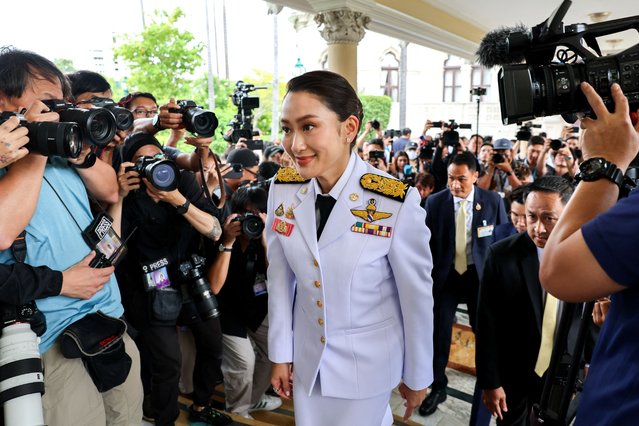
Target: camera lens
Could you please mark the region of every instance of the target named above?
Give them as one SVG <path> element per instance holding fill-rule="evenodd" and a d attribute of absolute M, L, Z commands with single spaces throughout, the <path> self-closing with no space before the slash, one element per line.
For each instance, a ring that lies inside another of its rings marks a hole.
<path fill-rule="evenodd" d="M 114 138 L 116 131 L 116 120 L 113 114 L 106 109 L 102 108 L 85 109 L 79 108 L 70 108 L 59 111 L 60 119 L 66 122 L 76 122 L 80 128 L 83 139 L 91 143 L 100 147 L 104 147 Z"/>
<path fill-rule="evenodd" d="M 250 214 L 246 214 L 242 223 L 242 230 L 243 234 L 252 239 L 256 239 L 260 237 L 264 229 L 264 224 L 260 217 Z"/>
<path fill-rule="evenodd" d="M 169 160 L 162 160 L 153 163 L 147 166 L 144 171 L 144 176 L 158 189 L 165 191 L 170 191 L 177 188 L 178 184 L 179 171 L 175 163 Z"/>
<path fill-rule="evenodd" d="M 58 156 L 66 158 L 77 158 L 80 154 L 82 146 L 82 141 L 79 128 L 76 123 L 61 122 L 63 123 L 45 122 L 34 122 L 25 124 L 28 130 L 29 142 L 25 147 L 30 151 L 39 153 L 45 156 Z"/>
<path fill-rule="evenodd" d="M 192 107 L 187 110 L 183 117 L 186 130 L 199 136 L 204 137 L 208 137 L 213 136 L 218 124 L 217 118 L 213 112 L 204 110 L 198 107 Z"/>
<path fill-rule="evenodd" d="M 116 121 L 116 125 L 119 130 L 126 130 L 132 127 L 134 121 L 133 114 L 127 109 L 115 106 L 107 107 L 114 116 Z"/>
<path fill-rule="evenodd" d="M 552 139 L 550 143 L 550 148 L 555 151 L 559 150 L 560 149 L 565 146 L 564 142 L 558 139 Z"/>

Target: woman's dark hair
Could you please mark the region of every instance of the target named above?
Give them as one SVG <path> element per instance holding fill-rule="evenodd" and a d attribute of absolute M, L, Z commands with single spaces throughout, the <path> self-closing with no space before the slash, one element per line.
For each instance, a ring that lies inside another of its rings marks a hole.
<path fill-rule="evenodd" d="M 120 99 L 118 103 L 122 108 L 130 109 L 131 103 L 136 99 L 141 97 L 151 99 L 157 106 L 157 101 L 155 97 L 151 93 L 145 92 L 133 92 Z"/>
<path fill-rule="evenodd" d="M 267 207 L 268 192 L 260 186 L 247 186 L 238 188 L 233 194 L 231 200 L 231 211 L 234 213 L 244 213 L 248 211 L 256 210 L 265 214 Z"/>
<path fill-rule="evenodd" d="M 356 92 L 349 82 L 342 75 L 328 71 L 311 71 L 294 78 L 289 81 L 287 85 L 287 93 L 300 92 L 306 92 L 317 96 L 324 105 L 332 111 L 336 113 L 340 121 L 343 122 L 351 116 L 355 116 L 358 120 L 358 126 L 356 134 L 359 132 L 363 118 L 363 106 Z M 351 143 L 351 148 L 355 145 L 356 137 Z"/>
<path fill-rule="evenodd" d="M 86 70 L 83 70 L 68 74 L 66 74 L 71 84 L 71 93 L 74 98 L 83 93 L 90 92 L 104 92 L 111 90 L 111 86 L 103 76 L 96 72 Z"/>
<path fill-rule="evenodd" d="M 18 98 L 22 96 L 32 80 L 39 79 L 44 79 L 54 84 L 60 83 L 63 95 L 66 98 L 70 97 L 71 92 L 69 82 L 65 75 L 59 70 L 53 62 L 35 53 L 29 51 L 19 50 L 12 47 L 2 47 L 0 50 L 0 91 L 9 98 Z"/>

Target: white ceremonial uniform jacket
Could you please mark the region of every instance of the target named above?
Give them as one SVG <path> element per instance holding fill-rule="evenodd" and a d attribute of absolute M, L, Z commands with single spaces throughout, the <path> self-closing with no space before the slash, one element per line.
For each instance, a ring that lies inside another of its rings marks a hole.
<path fill-rule="evenodd" d="M 338 198 L 318 242 L 316 237 L 315 182 L 277 183 L 283 174 L 293 174 L 302 180 L 292 169 L 282 170 L 270 188 L 266 227 L 267 236 L 269 311 L 269 358 L 276 363 L 294 362 L 294 386 L 302 386 L 309 396 L 319 372 L 323 396 L 352 399 L 368 398 L 392 390 L 402 379 L 410 389 L 425 389 L 432 381 L 433 330 L 432 261 L 429 245 L 430 232 L 425 224 L 425 212 L 420 206 L 417 191 L 410 187 L 403 202 L 361 187 L 360 178 L 367 174 L 388 187 L 403 188 L 401 182 L 374 168 L 353 153 L 350 162 L 355 162 L 352 172 Z M 365 211 L 371 200 L 375 200 L 376 213 L 387 213 L 389 217 L 368 222 L 351 211 Z M 372 225 L 387 226 L 377 235 L 364 233 Z M 390 230 L 390 236 L 382 235 Z"/>

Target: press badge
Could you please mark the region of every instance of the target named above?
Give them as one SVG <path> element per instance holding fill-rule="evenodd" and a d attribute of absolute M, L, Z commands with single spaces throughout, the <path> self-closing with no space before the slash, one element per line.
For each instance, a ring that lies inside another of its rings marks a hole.
<path fill-rule="evenodd" d="M 168 258 L 162 258 L 157 260 L 141 264 L 143 275 L 143 279 L 145 291 L 159 290 L 166 287 L 170 286 L 170 282 L 167 267 L 169 264 Z"/>
<path fill-rule="evenodd" d="M 255 282 L 253 286 L 254 295 L 259 296 L 263 295 L 267 293 L 266 281 L 266 277 L 264 274 L 258 273 L 256 276 Z"/>
<path fill-rule="evenodd" d="M 482 238 L 491 236 L 493 235 L 494 225 L 490 225 L 488 226 L 484 226 L 477 228 L 478 238 Z"/>
<path fill-rule="evenodd" d="M 107 214 L 103 212 L 98 214 L 86 229 L 82 233 L 83 238 L 89 247 L 96 252 L 96 255 L 89 265 L 94 268 L 102 268 L 117 264 L 122 258 L 127 248 L 113 228 L 113 219 Z"/>

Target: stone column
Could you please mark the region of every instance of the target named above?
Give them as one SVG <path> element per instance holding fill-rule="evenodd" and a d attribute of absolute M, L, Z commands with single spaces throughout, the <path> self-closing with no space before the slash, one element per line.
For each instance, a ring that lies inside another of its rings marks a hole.
<path fill-rule="evenodd" d="M 345 77 L 357 91 L 357 46 L 363 37 L 367 25 L 371 19 L 360 12 L 356 12 L 348 9 L 335 10 L 318 13 L 315 17 L 315 22 L 320 26 L 324 25 L 320 30 L 321 35 L 326 41 L 328 45 L 328 69 Z"/>

